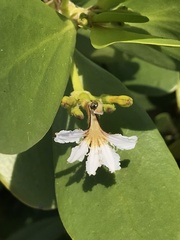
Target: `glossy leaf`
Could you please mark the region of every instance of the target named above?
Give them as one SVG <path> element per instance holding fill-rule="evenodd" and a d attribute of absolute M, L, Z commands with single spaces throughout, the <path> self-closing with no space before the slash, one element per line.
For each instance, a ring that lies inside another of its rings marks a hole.
<path fill-rule="evenodd" d="M 0 154 L 0 181 L 21 201 L 27 205 L 35 208 L 46 209 L 51 209 L 56 207 L 56 204 L 54 188 L 53 160 L 52 145 L 52 136 L 50 131 L 40 142 L 28 150 L 22 153 L 12 155 Z"/>
<path fill-rule="evenodd" d="M 123 28 L 107 28 L 98 26 L 93 28 L 92 27 L 90 36 L 92 44 L 95 48 L 101 48 L 106 47 L 112 44 L 120 42 L 125 42 L 129 43 L 131 42 L 133 43 L 148 44 L 152 45 L 165 46 L 180 47 L 180 41 L 174 39 L 170 39 L 162 38 L 160 37 L 142 33 L 142 34 L 135 31 L 133 32 L 134 31 L 123 30 Z"/>
<path fill-rule="evenodd" d="M 119 44 L 115 46 L 110 46 L 103 49 L 94 49 L 91 47 L 87 37 L 81 35 L 78 37 L 77 46 L 79 50 L 89 58 L 95 62 L 101 65 L 110 72 L 122 81 L 128 88 L 134 92 L 142 94 L 146 94 L 148 96 L 161 96 L 170 93 L 176 89 L 179 77 L 179 72 L 170 70 L 167 68 L 175 68 L 178 63 L 169 58 L 168 56 L 153 48 L 149 46 L 133 44 Z M 156 66 L 159 61 L 159 65 L 164 66 L 164 68 Z M 134 57 L 133 54 L 141 57 L 140 58 Z M 149 61 L 140 60 L 144 58 L 143 57 Z M 85 43 L 86 47 L 82 44 Z M 139 102 L 142 104 L 142 101 Z M 150 62 L 154 64 L 148 63 Z"/>
<path fill-rule="evenodd" d="M 85 163 L 76 162 L 73 164 L 68 164 L 67 159 L 70 153 L 72 145 L 66 144 L 54 144 L 54 156 L 56 179 L 56 192 L 58 208 L 64 225 L 67 231 L 74 240 L 90 240 L 119 239 L 124 240 L 128 239 L 135 240 L 143 239 L 150 240 L 152 239 L 157 240 L 161 239 L 166 240 L 177 240 L 179 235 L 180 207 L 179 209 L 180 186 L 179 170 L 173 158 L 155 127 L 145 112 L 137 106 L 135 101 L 134 105 L 129 108 L 117 108 L 116 112 L 110 115 L 106 114 L 101 117 L 100 121 L 102 128 L 108 132 L 115 133 L 122 131 L 124 135 L 130 136 L 133 135 L 138 135 L 138 142 L 136 148 L 130 151 L 120 151 L 122 169 L 114 174 L 109 173 L 106 169 L 102 168 L 97 171 L 97 175 L 90 177 L 85 174 Z M 103 93 L 110 94 L 129 94 L 128 90 L 124 87 L 120 81 L 107 72 L 97 66 L 78 53 L 75 53 L 75 62 L 79 69 L 79 74 L 83 77 L 84 87 L 95 95 L 99 95 Z M 77 126 L 86 129 L 80 121 L 76 121 L 76 126 L 73 118 L 65 121 L 65 114 L 62 122 L 60 117 L 65 112 L 61 110 L 55 122 L 54 131 L 62 129 L 74 129 Z"/>
<path fill-rule="evenodd" d="M 180 1 L 168 0 L 152 1 L 151 0 L 145 1 L 141 0 L 137 0 L 135 5 L 133 0 L 127 0 L 122 4 L 131 9 L 135 12 L 139 12 L 140 14 L 148 17 L 149 21 L 146 23 L 140 24 L 142 23 L 133 23 L 125 29 L 121 31 L 117 29 L 107 29 L 93 28 L 92 31 L 91 40 L 94 47 L 98 48 L 107 46 L 107 45 L 122 41 L 129 42 L 148 44 L 167 46 L 179 46 L 180 24 L 179 12 L 178 10 L 180 7 Z"/>
<path fill-rule="evenodd" d="M 147 17 L 141 15 L 134 12 L 126 11 L 111 11 L 107 12 L 103 12 L 98 14 L 93 15 L 92 20 L 93 23 L 113 22 L 139 22 L 141 23 L 149 21 Z"/>
<path fill-rule="evenodd" d="M 173 71 L 153 65 L 142 60 L 137 58 L 133 58 L 129 57 L 131 58 L 126 58 L 126 61 L 120 60 L 122 61 L 118 62 L 115 61 L 111 63 L 107 63 L 106 66 L 108 71 L 109 71 L 123 81 L 123 82 L 129 90 L 135 91 L 135 92 L 143 94 L 147 96 L 162 96 L 174 91 L 176 88 L 178 83 L 179 77 L 179 73 L 175 71 Z"/>
<path fill-rule="evenodd" d="M 142 29 L 152 35 L 171 39 L 178 39 L 179 41 L 180 29 L 180 22 L 179 13 L 180 3 L 179 1 L 169 0 L 165 0 L 153 1 L 149 0 L 145 1 L 141 0 L 136 0 L 136 2 L 134 5 L 134 0 L 125 0 L 127 1 L 123 4 L 127 7 L 133 10 L 133 11 L 141 13 L 141 14 L 146 16 L 150 19 L 149 20 L 146 24 L 132 23 L 131 26 Z"/>
<path fill-rule="evenodd" d="M 178 48 L 154 46 L 149 45 L 124 43 L 119 43 L 121 44 L 117 44 L 114 46 L 113 47 L 119 51 L 129 54 L 130 56 L 134 56 L 139 58 L 150 63 L 163 68 L 173 70 L 180 70 L 180 62 L 175 58 L 169 54 L 164 51 L 164 49 L 174 50 L 177 54 L 179 52 L 180 54 L 180 49 Z"/>
<path fill-rule="evenodd" d="M 180 49 L 178 48 L 179 49 L 175 48 L 165 47 L 162 49 L 164 53 L 177 60 L 180 61 Z"/>
<path fill-rule="evenodd" d="M 76 32 L 73 23 L 61 17 L 53 10 L 40 1 L 32 0 L 30 1 L 16 0 L 10 4 L 5 0 L 1 1 L 0 18 L 0 28 L 1 36 L 0 43 L 1 47 L 0 56 L 1 75 L 0 80 L 0 96 L 1 100 L 0 105 L 0 136 L 0 152 L 5 153 L 19 153 L 29 148 L 41 139 L 49 129 L 52 123 L 65 89 L 69 76 L 69 71 L 71 63 L 71 57 L 74 49 L 75 37 Z"/>
<path fill-rule="evenodd" d="M 117 51 L 119 52 L 113 51 L 113 48 L 106 48 L 105 51 L 101 49 L 94 52 L 91 56 L 92 60 L 101 64 L 110 72 L 121 80 L 125 84 L 128 89 L 138 93 L 143 94 L 147 96 L 162 96 L 174 91 L 177 87 L 178 82 L 179 78 L 179 73 L 176 71 L 172 71 L 168 69 L 162 68 L 137 58 L 125 55 L 123 52 Z M 110 56 L 113 55 L 113 58 Z"/>
<path fill-rule="evenodd" d="M 89 37 L 88 32 L 81 29 L 82 30 L 78 32 L 77 39 L 77 48 L 86 56 L 94 61 L 94 60 L 100 64 L 105 61 L 112 62 L 112 59 L 117 58 L 122 56 L 117 56 L 119 52 L 126 56 L 126 55 L 139 58 L 150 63 L 163 68 L 173 70 L 179 71 L 180 69 L 180 63 L 178 60 L 178 56 L 180 56 L 180 48 L 164 47 L 148 45 L 128 43 L 120 43 L 113 45 L 111 45 L 105 48 L 99 49 L 94 49 L 91 44 Z M 120 62 L 123 60 L 121 58 L 121 61 L 117 60 Z"/>

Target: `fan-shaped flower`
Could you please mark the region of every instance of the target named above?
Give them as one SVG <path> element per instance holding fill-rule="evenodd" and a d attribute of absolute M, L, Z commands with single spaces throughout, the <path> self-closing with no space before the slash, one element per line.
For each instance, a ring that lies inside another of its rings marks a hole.
<path fill-rule="evenodd" d="M 91 105 L 90 110 L 90 125 L 89 129 L 84 131 L 80 129 L 76 129 L 72 131 L 68 131 L 62 130 L 58 133 L 56 133 L 55 142 L 62 143 L 75 142 L 79 145 L 73 147 L 70 155 L 67 161 L 70 163 L 77 161 L 83 161 L 86 155 L 87 157 L 86 166 L 86 170 L 89 175 L 95 175 L 97 168 L 103 165 L 107 167 L 111 173 L 115 172 L 115 171 L 120 169 L 120 158 L 119 154 L 115 151 L 115 147 L 122 150 L 129 150 L 134 148 L 136 144 L 137 140 L 136 136 L 127 137 L 120 134 L 109 134 L 102 130 L 99 124 L 97 117 L 94 105 Z"/>

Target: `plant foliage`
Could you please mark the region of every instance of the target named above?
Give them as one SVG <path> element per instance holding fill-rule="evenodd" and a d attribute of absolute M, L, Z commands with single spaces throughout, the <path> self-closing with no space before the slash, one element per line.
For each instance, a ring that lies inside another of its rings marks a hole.
<path fill-rule="evenodd" d="M 6 0 L 2 0 L 0 12 L 0 64 L 1 68 L 0 83 L 0 180 L 19 200 L 32 207 L 42 209 L 52 209 L 57 208 L 65 229 L 71 238 L 75 240 L 127 239 L 134 240 L 144 239 L 149 240 L 179 240 L 180 207 L 179 209 L 180 185 L 179 170 L 176 162 L 171 153 L 179 157 L 179 137 L 175 139 L 170 151 L 146 110 L 155 109 L 162 103 L 161 107 L 175 101 L 179 104 L 180 34 L 180 19 L 179 14 L 180 2 L 173 0 L 148 1 L 138 0 L 132 0 L 70 1 L 64 0 L 59 5 L 59 1 L 15 0 L 10 3 Z M 87 119 L 81 120 L 77 119 L 61 107 L 61 101 L 64 95 L 68 95 L 77 90 L 77 79 L 80 80 L 83 90 L 90 92 L 93 96 L 110 95 L 128 95 L 134 99 L 133 105 L 128 108 L 118 106 L 115 112 L 110 114 L 106 113 L 99 120 L 102 127 L 106 132 L 119 133 L 128 136 L 136 135 L 138 139 L 137 147 L 130 151 L 120 151 L 122 170 L 110 174 L 105 168 L 98 169 L 96 176 L 88 176 L 85 171 L 85 163 L 66 164 L 71 151 L 72 144 L 59 145 L 53 141 L 56 132 L 61 130 L 88 129 Z M 54 240 L 58 236 L 62 239 L 61 233 L 57 231 L 57 218 L 51 220 L 44 220 L 21 231 L 8 239 L 22 239 L 32 231 L 36 237 L 41 236 L 49 236 L 48 231 L 43 228 L 50 221 L 51 225 L 50 231 L 55 228 Z M 177 88 L 177 97 L 172 100 L 168 97 L 172 95 Z M 167 124 L 166 118 L 158 118 L 162 123 Z M 41 233 L 36 233 L 41 225 Z M 169 127 L 164 127 L 165 133 Z M 56 225 L 53 229 L 53 221 Z"/>

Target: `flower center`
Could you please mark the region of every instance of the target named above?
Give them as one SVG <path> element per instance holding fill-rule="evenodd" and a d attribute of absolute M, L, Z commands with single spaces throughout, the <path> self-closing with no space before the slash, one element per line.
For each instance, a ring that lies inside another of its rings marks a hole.
<path fill-rule="evenodd" d="M 94 147 L 100 147 L 102 145 L 106 144 L 108 142 L 107 133 L 102 130 L 99 124 L 97 116 L 94 112 L 94 109 L 90 109 L 89 107 L 89 114 L 88 112 L 89 122 L 89 128 L 86 133 L 84 141 L 85 140 L 89 146 Z"/>

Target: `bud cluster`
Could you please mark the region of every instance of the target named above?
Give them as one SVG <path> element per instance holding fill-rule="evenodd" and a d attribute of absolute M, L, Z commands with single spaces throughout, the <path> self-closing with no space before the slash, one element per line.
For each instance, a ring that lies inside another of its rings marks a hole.
<path fill-rule="evenodd" d="M 90 92 L 86 91 L 73 91 L 70 96 L 64 96 L 61 102 L 61 106 L 67 109 L 71 115 L 79 119 L 84 119 L 84 115 L 83 110 L 87 110 L 88 104 L 91 102 L 96 102 L 101 103 L 103 112 L 110 113 L 114 112 L 116 109 L 115 104 L 117 104 L 122 107 L 128 107 L 132 105 L 134 100 L 130 97 L 125 95 L 116 96 L 110 95 L 106 95 L 104 94 L 100 96 L 93 96 Z"/>

